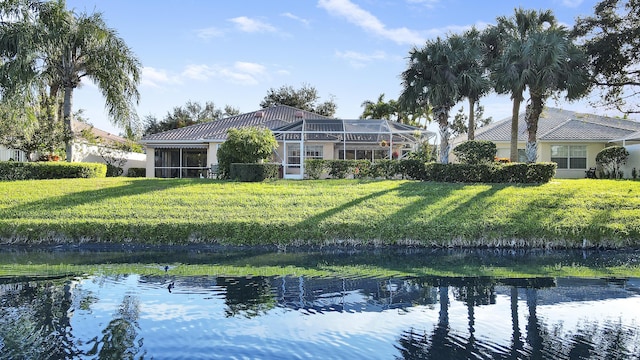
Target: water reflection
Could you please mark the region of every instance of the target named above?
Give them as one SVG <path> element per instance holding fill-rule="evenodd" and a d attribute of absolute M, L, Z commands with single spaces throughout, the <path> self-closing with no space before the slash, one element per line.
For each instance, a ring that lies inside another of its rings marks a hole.
<path fill-rule="evenodd" d="M 81 278 L 22 279 L 14 278 L 2 279 L 0 286 L 0 359 L 59 359 L 226 358 L 232 355 L 249 358 L 484 359 L 640 359 L 640 297 L 638 293 L 640 279 L 602 280 L 559 278 L 513 279 L 420 277 L 416 278 L 311 278 L 299 276 L 271 277 L 174 276 L 169 273 L 155 276 L 100 276 Z"/>

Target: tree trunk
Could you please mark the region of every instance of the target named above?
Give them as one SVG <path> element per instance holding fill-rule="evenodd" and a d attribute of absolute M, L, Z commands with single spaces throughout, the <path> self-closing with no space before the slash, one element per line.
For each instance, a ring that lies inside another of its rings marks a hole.
<path fill-rule="evenodd" d="M 450 127 L 448 121 L 448 111 L 443 109 L 437 112 L 437 117 L 439 126 L 440 144 L 440 163 L 444 164 L 448 164 L 448 160 L 450 147 L 449 141 L 450 135 Z"/>
<path fill-rule="evenodd" d="M 72 124 L 73 116 L 72 111 L 73 91 L 73 87 L 66 86 L 64 90 L 63 116 L 64 124 L 64 134 L 66 157 L 66 162 L 73 162 L 73 142 L 74 134 Z"/>
<path fill-rule="evenodd" d="M 518 120 L 519 112 L 521 101 L 521 95 L 513 96 L 513 100 L 511 128 L 510 147 L 510 162 L 518 162 Z"/>
<path fill-rule="evenodd" d="M 469 109 L 468 128 L 468 140 L 474 140 L 475 138 L 475 103 L 476 103 L 475 99 L 474 99 L 470 97 L 468 99 L 470 110 Z"/>
<path fill-rule="evenodd" d="M 541 97 L 532 94 L 531 101 L 527 106 L 525 118 L 527 126 L 528 138 L 526 148 L 527 162 L 534 163 L 537 161 L 537 135 L 538 121 L 543 109 L 544 103 Z"/>

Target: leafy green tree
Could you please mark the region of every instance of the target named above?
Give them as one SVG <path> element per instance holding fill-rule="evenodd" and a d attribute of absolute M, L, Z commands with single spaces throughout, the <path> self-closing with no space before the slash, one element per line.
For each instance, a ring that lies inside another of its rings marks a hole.
<path fill-rule="evenodd" d="M 527 82 L 529 59 L 524 53 L 527 42 L 532 33 L 540 31 L 546 27 L 555 26 L 556 20 L 553 14 L 550 10 L 543 11 L 527 10 L 520 8 L 515 10 L 514 16 L 510 17 L 501 16 L 497 18 L 497 24 L 486 29 L 482 36 L 483 41 L 487 49 L 487 64 L 491 69 L 491 78 L 496 92 L 500 94 L 510 94 L 512 102 L 512 112 L 510 150 L 510 159 L 513 163 L 518 161 L 518 118 L 521 104 L 524 99 L 523 94 L 526 89 Z"/>
<path fill-rule="evenodd" d="M 252 127 L 238 128 L 233 128 L 229 129 L 226 141 L 219 146 L 218 153 L 219 177 L 228 179 L 231 165 L 233 163 L 257 163 L 272 156 L 273 152 L 277 147 L 277 142 L 271 130 L 264 128 Z"/>
<path fill-rule="evenodd" d="M 186 105 L 174 107 L 172 111 L 167 113 L 163 119 L 159 121 L 154 115 L 147 115 L 143 121 L 144 124 L 143 135 L 147 135 L 198 124 L 218 120 L 226 117 L 238 115 L 241 111 L 229 105 L 225 105 L 224 109 L 217 108 L 212 101 L 208 101 L 203 105 L 198 102 L 187 101 Z"/>
<path fill-rule="evenodd" d="M 283 86 L 278 89 L 270 88 L 267 94 L 259 105 L 263 108 L 279 105 L 285 105 L 312 112 L 328 117 L 334 117 L 337 107 L 333 97 L 329 100 L 322 103 L 318 103 L 319 96 L 316 88 L 307 84 L 302 84 L 301 89 L 295 89 L 291 86 Z"/>
<path fill-rule="evenodd" d="M 537 158 L 537 131 L 539 118 L 543 110 L 546 99 L 555 94 L 566 91 L 566 100 L 575 100 L 585 95 L 590 89 L 590 82 L 587 59 L 583 51 L 574 44 L 567 30 L 562 27 L 552 27 L 532 34 L 525 43 L 522 52 L 527 61 L 525 82 L 528 87 L 530 97 L 526 108 L 525 119 L 527 127 L 528 137 L 526 148 L 527 161 L 531 163 L 535 162 Z"/>
<path fill-rule="evenodd" d="M 456 114 L 453 121 L 451 125 L 452 135 L 454 137 L 463 134 L 468 133 L 470 121 L 468 120 L 468 116 L 465 111 L 464 107 L 461 107 Z M 484 107 L 477 101 L 475 105 L 474 118 L 473 124 L 474 126 L 474 130 L 476 130 L 491 123 L 492 121 L 492 117 L 484 118 Z"/>
<path fill-rule="evenodd" d="M 64 122 L 67 161 L 73 161 L 73 148 L 71 142 L 73 135 L 72 123 L 73 115 L 73 92 L 80 85 L 83 78 L 88 78 L 94 82 L 104 97 L 108 115 L 115 124 L 130 128 L 137 118 L 134 107 L 140 97 L 137 89 L 140 79 L 140 63 L 136 56 L 114 29 L 108 27 L 101 13 L 85 14 L 76 14 L 66 9 L 64 1 L 15 0 L 1 4 L 2 20 L 11 19 L 0 23 L 0 81 L 3 91 L 3 100 L 19 97 L 27 98 L 33 91 L 35 83 L 46 84 L 53 94 L 63 93 L 62 113 Z"/>
<path fill-rule="evenodd" d="M 410 113 L 415 111 L 426 112 L 431 106 L 434 117 L 438 124 L 440 137 L 439 159 L 441 163 L 448 163 L 448 156 L 450 148 L 449 140 L 450 136 L 449 113 L 451 109 L 461 98 L 458 80 L 458 71 L 459 55 L 462 49 L 456 47 L 462 45 L 458 42 L 454 42 L 439 38 L 427 42 L 422 49 L 414 48 L 410 51 L 408 68 L 401 75 L 403 88 L 400 98 L 401 108 L 405 111 Z"/>
<path fill-rule="evenodd" d="M 24 126 L 16 126 L 16 122 L 27 122 L 23 117 L 30 116 L 19 110 L 18 113 L 14 112 L 6 107 L 2 107 L 0 112 L 0 144 L 7 147 L 24 151 L 28 160 L 32 159 L 34 154 L 38 152 L 52 154 L 61 150 L 64 144 L 63 124 L 57 116 L 57 97 L 48 95 L 42 90 L 37 101 L 29 109 L 29 115 L 35 117 L 35 123 L 31 124 L 29 130 Z M 17 119 L 14 117 L 20 117 L 23 119 Z"/>
<path fill-rule="evenodd" d="M 605 91 L 601 105 L 611 107 L 627 114 L 634 113 L 640 113 L 640 103 L 636 102 L 626 103 L 630 99 L 636 98 L 640 93 L 640 51 L 640 0 L 602 0 L 595 7 L 594 15 L 578 19 L 572 34 L 585 38 L 583 47 L 588 56 L 590 61 L 594 84 Z"/>

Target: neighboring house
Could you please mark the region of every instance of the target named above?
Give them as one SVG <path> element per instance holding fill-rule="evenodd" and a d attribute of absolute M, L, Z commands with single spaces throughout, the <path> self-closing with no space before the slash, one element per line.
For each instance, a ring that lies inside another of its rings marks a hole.
<path fill-rule="evenodd" d="M 586 170 L 596 167 L 596 154 L 605 147 L 616 145 L 629 145 L 640 141 L 640 122 L 635 121 L 574 112 L 555 108 L 545 107 L 538 122 L 538 162 L 554 162 L 558 163 L 556 178 L 584 178 Z M 511 117 L 476 130 L 475 139 L 492 141 L 497 145 L 497 158 L 510 158 Z M 519 117 L 518 146 L 519 161 L 526 162 L 525 150 L 527 138 L 526 123 L 522 112 Z M 625 172 L 625 177 L 630 177 L 632 167 L 640 169 L 640 163 L 633 163 L 635 157 L 630 157 Z M 452 148 L 466 140 L 466 135 L 454 139 Z"/>
<path fill-rule="evenodd" d="M 147 154 L 147 177 L 179 178 L 201 177 L 212 164 L 217 164 L 217 150 L 226 139 L 228 129 L 253 126 L 267 128 L 273 131 L 279 145 L 271 160 L 283 164 L 283 177 L 300 179 L 304 176 L 304 159 L 366 159 L 371 160 L 398 157 L 415 148 L 420 142 L 435 136 L 434 133 L 414 127 L 387 120 L 345 120 L 328 118 L 321 115 L 282 105 L 267 108 L 235 116 L 146 136 L 140 142 L 145 145 Z"/>
<path fill-rule="evenodd" d="M 0 145 L 0 161 L 20 161 L 22 162 L 27 161 L 26 154 L 24 151 L 15 149 L 7 148 L 2 145 Z"/>
<path fill-rule="evenodd" d="M 124 168 L 123 175 L 126 175 L 129 168 L 145 168 L 147 160 L 146 154 L 119 150 L 114 146 L 117 144 L 126 144 L 127 140 L 124 138 L 94 127 L 91 125 L 77 121 L 73 121 L 73 131 L 76 134 L 74 144 L 73 162 L 85 162 L 108 163 Z M 82 135 L 83 132 L 88 132 L 89 138 L 93 138 L 91 141 Z"/>

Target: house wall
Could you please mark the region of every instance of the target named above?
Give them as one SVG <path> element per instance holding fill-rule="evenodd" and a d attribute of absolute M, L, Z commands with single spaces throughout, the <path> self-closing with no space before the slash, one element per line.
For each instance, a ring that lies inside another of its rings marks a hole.
<path fill-rule="evenodd" d="M 155 149 L 151 147 L 145 147 L 147 156 L 145 164 L 146 164 L 145 169 L 146 167 L 146 177 L 149 178 L 155 178 Z"/>
<path fill-rule="evenodd" d="M 73 162 L 79 162 L 107 163 L 100 154 L 99 146 L 82 143 L 78 144 L 74 144 L 74 149 Z M 127 174 L 129 168 L 145 168 L 147 165 L 147 155 L 142 153 L 128 152 L 123 152 L 122 155 L 126 161 L 122 167 L 123 169 L 123 176 Z"/>
<path fill-rule="evenodd" d="M 10 149 L 0 145 L 0 161 L 7 161 L 11 160 L 16 161 L 20 161 L 22 162 L 27 161 L 26 156 L 24 152 L 20 150 Z"/>
<path fill-rule="evenodd" d="M 629 157 L 627 159 L 626 164 L 621 167 L 621 171 L 623 171 L 623 178 L 632 178 L 632 172 L 635 167 L 637 173 L 640 178 L 640 144 L 635 145 L 626 145 L 625 147 L 629 153 Z"/>

